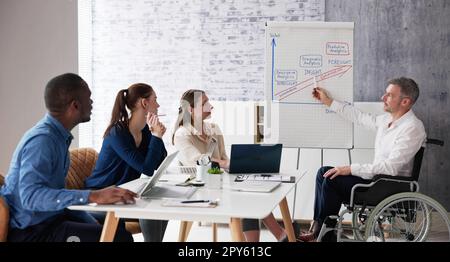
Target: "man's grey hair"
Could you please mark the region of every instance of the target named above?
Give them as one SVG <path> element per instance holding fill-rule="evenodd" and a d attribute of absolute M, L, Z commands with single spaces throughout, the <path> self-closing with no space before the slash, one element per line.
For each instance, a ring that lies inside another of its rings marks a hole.
<path fill-rule="evenodd" d="M 404 97 L 407 97 L 411 99 L 413 105 L 416 102 L 419 96 L 419 88 L 416 82 L 412 79 L 404 77 L 399 77 L 401 78 L 397 78 L 389 80 L 388 83 L 390 84 L 399 86 L 401 91 L 401 95 Z"/>

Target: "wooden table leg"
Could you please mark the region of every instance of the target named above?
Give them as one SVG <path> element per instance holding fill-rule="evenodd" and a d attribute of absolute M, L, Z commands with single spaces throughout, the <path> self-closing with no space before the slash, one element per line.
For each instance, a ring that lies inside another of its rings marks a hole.
<path fill-rule="evenodd" d="M 213 233 L 212 231 L 213 238 L 213 242 L 217 242 L 217 223 L 212 223 L 212 229 Z"/>
<path fill-rule="evenodd" d="M 293 227 L 291 218 L 287 201 L 285 196 L 279 204 L 283 220 L 284 225 L 288 238 L 289 242 L 295 242 L 296 240 L 294 229 Z"/>
<path fill-rule="evenodd" d="M 229 226 L 231 230 L 232 241 L 235 242 L 242 242 L 244 241 L 244 237 L 242 229 L 241 219 L 239 218 L 231 218 L 230 221 Z"/>
<path fill-rule="evenodd" d="M 100 242 L 111 242 L 115 239 L 114 238 L 117 228 L 119 220 L 119 219 L 115 217 L 115 213 L 113 212 L 107 212 L 107 214 L 104 223 L 102 233 L 100 238 Z"/>
<path fill-rule="evenodd" d="M 180 226 L 180 228 L 178 242 L 186 242 L 193 223 L 192 221 L 181 221 Z"/>

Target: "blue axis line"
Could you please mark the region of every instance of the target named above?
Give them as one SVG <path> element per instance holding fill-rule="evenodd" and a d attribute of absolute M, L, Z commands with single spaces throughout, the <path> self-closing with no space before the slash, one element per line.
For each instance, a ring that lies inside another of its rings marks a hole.
<path fill-rule="evenodd" d="M 274 64 L 275 56 L 275 52 L 274 52 L 276 44 L 275 39 L 274 37 L 272 40 L 271 46 L 272 44 L 272 101 L 274 101 Z"/>

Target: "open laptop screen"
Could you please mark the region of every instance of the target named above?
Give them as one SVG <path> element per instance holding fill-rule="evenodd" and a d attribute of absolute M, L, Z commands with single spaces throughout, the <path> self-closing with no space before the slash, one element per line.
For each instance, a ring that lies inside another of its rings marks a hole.
<path fill-rule="evenodd" d="M 279 173 L 282 150 L 282 144 L 269 145 L 259 144 L 233 144 L 231 148 L 231 152 L 229 173 L 233 174 L 240 173 Z"/>
<path fill-rule="evenodd" d="M 155 185 L 164 173 L 165 171 L 177 155 L 179 151 L 177 151 L 167 156 L 166 157 L 163 161 L 150 179 L 147 183 L 142 190 L 140 194 L 144 194 L 148 191 L 153 187 L 155 186 Z"/>

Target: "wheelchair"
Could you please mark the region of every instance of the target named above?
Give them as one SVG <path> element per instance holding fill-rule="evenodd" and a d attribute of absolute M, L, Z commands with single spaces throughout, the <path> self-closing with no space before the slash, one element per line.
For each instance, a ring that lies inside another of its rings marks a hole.
<path fill-rule="evenodd" d="M 415 155 L 412 173 L 411 177 L 403 177 L 383 175 L 376 175 L 369 184 L 357 184 L 353 186 L 349 203 L 344 203 L 346 209 L 340 212 L 338 216 L 330 216 L 325 220 L 318 237 L 318 241 L 325 240 L 324 236 L 334 234 L 336 242 L 362 241 L 375 242 L 399 242 L 450 241 L 450 222 L 448 214 L 445 208 L 435 200 L 430 197 L 420 193 L 418 180 L 425 147 L 422 147 Z M 427 139 L 426 143 L 443 146 L 444 141 L 433 139 Z M 351 226 L 344 222 L 344 217 L 347 213 L 351 215 Z M 352 233 L 354 238 L 346 236 L 348 232 Z"/>

